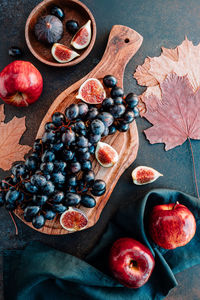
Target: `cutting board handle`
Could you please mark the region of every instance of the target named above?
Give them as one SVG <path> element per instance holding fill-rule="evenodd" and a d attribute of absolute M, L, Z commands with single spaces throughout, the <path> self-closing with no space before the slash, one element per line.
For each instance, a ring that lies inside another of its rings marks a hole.
<path fill-rule="evenodd" d="M 100 78 L 102 73 L 102 78 L 106 74 L 114 75 L 118 80 L 118 84 L 122 86 L 123 84 L 122 79 L 123 81 L 123 76 L 125 68 L 128 62 L 138 50 L 142 44 L 143 38 L 141 35 L 134 30 L 128 27 L 121 25 L 116 25 L 112 27 L 108 40 L 107 46 L 103 56 L 100 62 L 96 67 L 91 73 L 95 73 L 98 68 L 98 75 Z M 89 75 L 92 77 L 92 74 Z"/>

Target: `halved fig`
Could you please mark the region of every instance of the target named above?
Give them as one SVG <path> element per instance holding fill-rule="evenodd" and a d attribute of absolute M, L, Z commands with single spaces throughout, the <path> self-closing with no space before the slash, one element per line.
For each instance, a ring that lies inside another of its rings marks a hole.
<path fill-rule="evenodd" d="M 68 210 L 63 213 L 62 214 L 60 218 L 60 223 L 62 227 L 68 231 L 73 232 L 82 230 L 86 227 L 88 223 L 88 219 L 84 212 L 74 207 L 70 207 Z"/>
<path fill-rule="evenodd" d="M 162 176 L 164 175 L 160 173 L 156 170 L 150 167 L 144 166 L 140 166 L 136 168 L 132 171 L 132 176 L 134 184 L 139 185 L 143 185 L 154 182 L 158 177 Z"/>
<path fill-rule="evenodd" d="M 62 44 L 58 43 L 54 43 L 51 50 L 52 55 L 56 61 L 57 61 L 61 63 L 65 63 L 70 61 L 79 56 L 81 56 L 78 53 L 70 49 L 66 46 Z"/>
<path fill-rule="evenodd" d="M 71 44 L 75 49 L 82 49 L 86 48 L 89 44 L 91 39 L 91 20 L 89 20 L 86 24 L 82 26 L 72 39 Z"/>
<path fill-rule="evenodd" d="M 97 104 L 102 103 L 106 96 L 106 93 L 103 86 L 99 80 L 95 78 L 89 78 L 81 85 L 78 91 L 78 95 L 75 97 L 78 99 L 80 99 L 85 102 L 89 104 Z"/>
<path fill-rule="evenodd" d="M 98 162 L 104 167 L 112 167 L 118 160 L 118 154 L 116 150 L 113 147 L 106 143 L 102 142 L 98 142 L 97 147 L 96 145 L 95 155 Z"/>

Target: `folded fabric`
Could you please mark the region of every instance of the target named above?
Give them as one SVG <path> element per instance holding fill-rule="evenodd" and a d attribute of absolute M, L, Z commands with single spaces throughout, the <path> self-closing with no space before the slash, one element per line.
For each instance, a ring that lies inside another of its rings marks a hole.
<path fill-rule="evenodd" d="M 161 299 L 165 297 L 171 289 L 177 285 L 174 274 L 196 264 L 200 263 L 200 250 L 199 222 L 198 211 L 200 208 L 200 204 L 198 199 L 184 193 L 172 190 L 162 189 L 157 189 L 150 192 L 143 198 L 126 206 L 121 208 L 114 218 L 110 222 L 106 231 L 96 246 L 84 261 L 66 253 L 56 250 L 38 242 L 32 242 L 23 250 L 10 250 L 4 251 L 4 288 L 5 300 L 68 300 L 91 300 L 140 300 Z M 177 201 L 187 206 L 193 213 L 197 222 L 197 230 L 195 236 L 190 243 L 183 247 L 172 250 L 164 250 L 151 243 L 146 230 L 148 215 L 152 207 L 158 204 L 167 203 Z M 138 289 L 129 289 L 119 284 L 112 276 L 109 271 L 107 259 L 111 245 L 118 237 L 132 237 L 147 245 L 155 256 L 156 266 L 148 282 L 142 287 Z"/>

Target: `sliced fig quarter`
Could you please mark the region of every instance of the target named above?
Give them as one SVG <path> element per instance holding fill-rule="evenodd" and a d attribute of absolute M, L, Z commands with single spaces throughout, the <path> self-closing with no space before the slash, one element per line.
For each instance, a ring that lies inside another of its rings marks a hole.
<path fill-rule="evenodd" d="M 60 62 L 61 63 L 65 63 L 70 61 L 79 56 L 81 56 L 78 53 L 70 49 L 66 46 L 62 44 L 56 43 L 53 44 L 51 51 L 52 55 L 56 61 Z"/>
<path fill-rule="evenodd" d="M 86 24 L 82 26 L 72 39 L 71 44 L 75 49 L 82 49 L 86 48 L 89 44 L 91 39 L 92 32 L 91 31 L 91 20 L 89 20 Z"/>
<path fill-rule="evenodd" d="M 114 166 L 114 165 L 118 160 L 119 159 L 117 151 L 111 146 L 109 144 L 102 142 L 98 142 L 97 146 L 96 147 L 95 155 L 98 162 L 104 167 L 110 167 Z"/>
<path fill-rule="evenodd" d="M 140 166 L 136 168 L 132 171 L 132 176 L 134 184 L 139 185 L 143 185 L 148 184 L 153 182 L 158 178 L 161 176 L 163 176 L 164 175 L 160 173 L 156 170 L 150 167 L 144 166 Z"/>
<path fill-rule="evenodd" d="M 99 104 L 105 99 L 106 95 L 106 93 L 103 86 L 99 80 L 95 78 L 89 78 L 81 85 L 78 91 L 78 95 L 75 97 L 78 99 L 80 99 L 85 102 L 89 104 Z"/>

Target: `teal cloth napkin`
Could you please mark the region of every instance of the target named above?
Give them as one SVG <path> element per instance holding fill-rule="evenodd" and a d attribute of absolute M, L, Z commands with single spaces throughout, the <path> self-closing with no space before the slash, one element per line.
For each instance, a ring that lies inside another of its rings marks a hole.
<path fill-rule="evenodd" d="M 198 199 L 186 194 L 177 191 L 164 189 L 157 189 L 150 192 L 143 198 L 126 206 L 121 208 L 116 215 L 110 222 L 106 231 L 103 235 L 98 244 L 85 259 L 85 261 L 79 259 L 69 254 L 56 250 L 38 242 L 32 242 L 23 250 L 8 250 L 4 252 L 4 288 L 5 300 L 80 300 L 85 299 L 90 300 L 139 300 L 162 299 L 168 294 L 169 290 L 176 286 L 177 284 L 174 274 L 184 269 L 200 263 L 200 227 L 198 213 L 200 206 Z M 178 201 L 186 206 L 194 213 L 197 223 L 197 230 L 195 236 L 190 243 L 183 247 L 167 251 L 158 247 L 151 242 L 148 236 L 147 225 L 148 215 L 154 205 Z M 149 281 L 142 287 L 138 289 L 129 289 L 119 284 L 112 276 L 109 271 L 107 261 L 109 250 L 112 244 L 117 238 L 126 236 L 135 238 L 149 247 L 155 256 L 156 266 Z"/>

